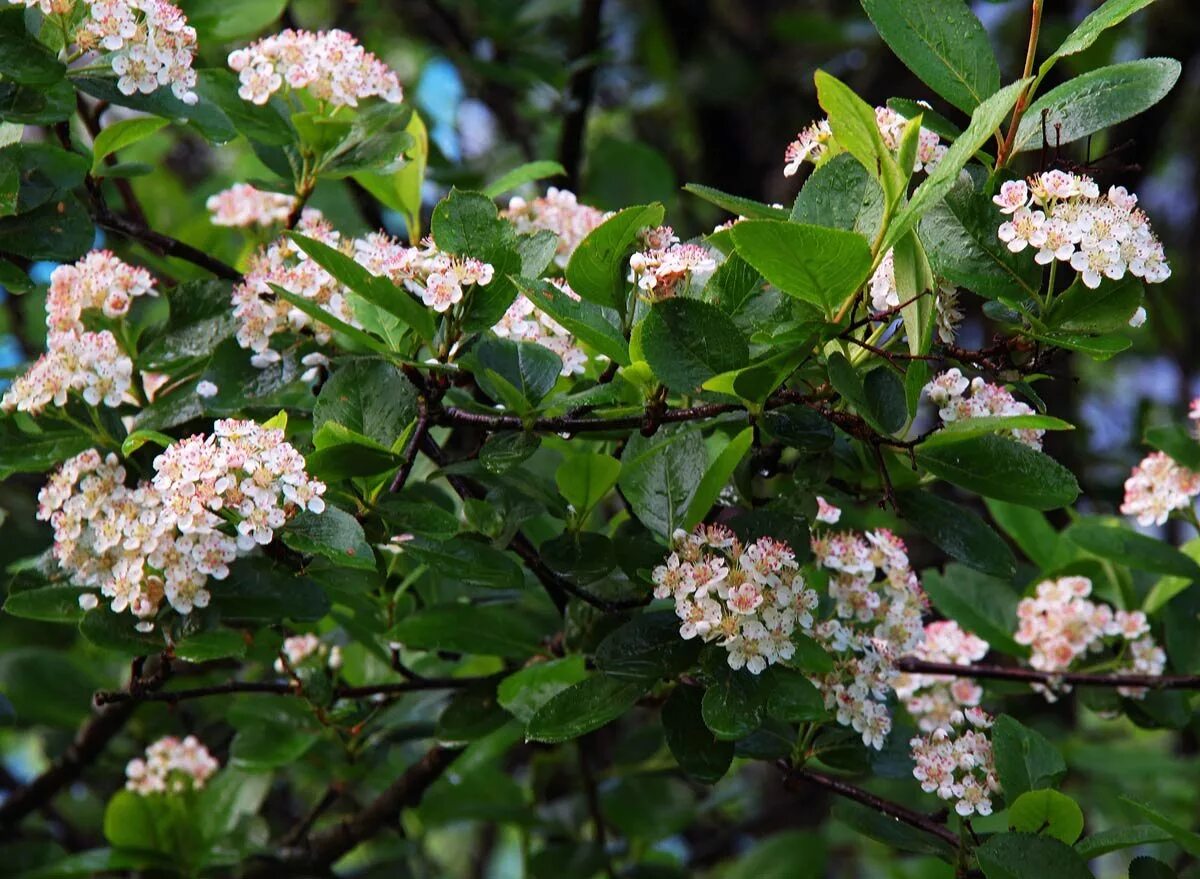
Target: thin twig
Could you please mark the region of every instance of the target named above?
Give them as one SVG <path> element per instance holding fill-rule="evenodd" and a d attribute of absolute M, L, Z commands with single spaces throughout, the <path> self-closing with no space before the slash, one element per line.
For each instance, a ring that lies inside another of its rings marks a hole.
<path fill-rule="evenodd" d="M 412 471 L 416 458 L 429 425 L 428 407 L 424 396 L 419 396 L 417 401 L 418 409 L 418 417 L 411 436 L 404 452 L 402 463 L 389 487 L 389 492 L 394 493 L 399 492 L 405 485 Z"/>
<path fill-rule="evenodd" d="M 1200 690 L 1200 675 L 1099 674 L 1082 672 L 1045 672 L 1032 669 L 989 665 L 961 665 L 923 661 L 912 657 L 902 657 L 897 662 L 897 668 L 903 672 L 957 677 L 1012 681 L 1048 685 L 1063 683 L 1080 686 L 1105 687 L 1135 687 L 1139 688 Z"/>
<path fill-rule="evenodd" d="M 211 696 L 241 693 L 253 693 L 284 696 L 302 695 L 294 681 L 264 681 L 260 682 L 233 681 L 220 684 L 174 691 L 133 693 L 122 691 L 98 691 L 93 695 L 94 703 L 98 706 L 144 702 L 162 702 L 172 704 L 182 701 Z M 334 698 L 361 698 L 382 695 L 391 695 L 419 691 L 462 688 L 476 682 L 476 678 L 421 678 L 398 683 L 390 683 L 361 686 L 341 686 L 334 690 Z"/>
<path fill-rule="evenodd" d="M 1028 105 L 1034 83 L 1027 83 L 1017 98 L 1007 135 L 998 149 L 995 165 L 996 169 L 1003 168 L 1011 157 L 1015 139 L 1021 120 Z M 1031 24 L 1026 56 L 1022 75 L 1022 79 L 1029 79 L 1033 72 L 1043 10 L 1043 0 L 1031 0 Z"/>
<path fill-rule="evenodd" d="M 920 813 L 878 796 L 842 780 L 810 769 L 791 769 L 784 761 L 780 767 L 785 770 L 784 785 L 789 792 L 798 793 L 803 791 L 805 784 L 815 785 L 843 797 L 859 803 L 881 814 L 899 821 L 936 837 L 955 849 L 960 845 L 957 834 L 944 824 Z"/>

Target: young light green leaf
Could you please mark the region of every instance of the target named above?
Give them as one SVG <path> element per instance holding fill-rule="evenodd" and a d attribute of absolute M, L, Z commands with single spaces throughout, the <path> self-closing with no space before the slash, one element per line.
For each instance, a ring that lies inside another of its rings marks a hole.
<path fill-rule="evenodd" d="M 566 271 L 567 282 L 582 299 L 614 309 L 623 314 L 626 306 L 626 292 L 627 258 L 641 229 L 656 226 L 662 222 L 664 208 L 658 203 L 627 208 L 615 214 L 595 229 L 581 242 L 572 255 Z"/>
<path fill-rule="evenodd" d="M 1000 85 L 999 67 L 984 27 L 963 0 L 861 0 L 863 7 L 882 38 L 906 66 L 939 95 L 968 115 L 985 99 L 996 92 Z"/>
<path fill-rule="evenodd" d="M 952 145 L 931 174 L 917 187 L 908 203 L 900 209 L 889 226 L 880 252 L 884 253 L 914 227 L 929 209 L 943 198 L 955 184 L 961 171 L 980 148 L 999 128 L 1029 80 L 1023 79 L 1010 84 L 984 100 L 974 111 L 969 126 Z"/>
<path fill-rule="evenodd" d="M 1009 807 L 1008 815 L 1009 827 L 1015 831 L 1052 837 L 1068 845 L 1073 845 L 1083 831 L 1084 817 L 1078 804 L 1068 796 L 1051 789 L 1026 791 L 1014 800 Z"/>
<path fill-rule="evenodd" d="M 555 475 L 556 484 L 563 497 L 573 506 L 580 517 L 585 517 L 616 483 L 621 471 L 621 462 L 609 455 L 589 452 L 582 452 L 566 456 Z"/>
<path fill-rule="evenodd" d="M 101 177 L 106 167 L 104 160 L 107 156 L 147 138 L 169 124 L 170 120 L 156 117 L 142 117 L 118 121 L 102 130 L 96 137 L 93 143 L 93 152 L 92 175 Z"/>
<path fill-rule="evenodd" d="M 1043 64 L 1041 71 L 1043 75 L 1056 60 L 1062 57 L 1080 52 L 1091 46 L 1104 31 L 1119 24 L 1131 15 L 1154 2 L 1154 0 L 1108 0 L 1086 17 Z"/>
<path fill-rule="evenodd" d="M 688 183 L 683 188 L 694 195 L 731 213 L 750 219 L 787 219 L 789 214 L 786 209 L 776 207 L 746 198 L 725 193 L 712 187 L 694 183 Z"/>
<path fill-rule="evenodd" d="M 499 178 L 483 188 L 483 193 L 489 197 L 494 198 L 528 183 L 548 178 L 561 176 L 565 174 L 565 170 L 557 161 L 539 160 L 523 164 L 505 173 Z"/>
<path fill-rule="evenodd" d="M 753 438 L 753 428 L 747 427 L 737 434 L 719 454 L 705 473 L 689 505 L 682 527 L 690 531 L 705 518 L 752 444 Z"/>
<path fill-rule="evenodd" d="M 831 128 L 838 145 L 850 152 L 882 186 L 887 204 L 894 205 L 902 195 L 907 177 L 901 170 L 883 140 L 877 123 L 874 109 L 842 82 L 819 69 L 815 75 L 819 103 L 828 115 Z"/>
<path fill-rule="evenodd" d="M 769 281 L 785 293 L 815 305 L 831 316 L 863 285 L 872 270 L 870 246 L 864 237 L 853 232 L 772 220 L 747 220 L 735 225 L 731 232 L 739 254 Z"/>

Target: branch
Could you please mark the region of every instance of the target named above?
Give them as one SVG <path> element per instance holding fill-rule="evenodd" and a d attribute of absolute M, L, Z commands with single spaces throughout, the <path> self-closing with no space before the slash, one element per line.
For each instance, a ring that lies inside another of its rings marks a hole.
<path fill-rule="evenodd" d="M 389 487 L 389 492 L 394 493 L 399 492 L 405 485 L 410 475 L 423 439 L 428 429 L 429 422 L 427 402 L 423 396 L 419 396 L 417 401 L 418 407 L 418 417 L 412 434 L 404 452 L 402 464 Z"/>
<path fill-rule="evenodd" d="M 373 837 L 387 826 L 397 822 L 403 809 L 417 804 L 427 789 L 434 783 L 461 752 L 461 748 L 434 746 L 374 800 L 359 812 L 324 831 L 311 837 L 306 850 L 284 851 L 283 861 L 315 871 L 325 870 L 360 843 Z"/>
<path fill-rule="evenodd" d="M 437 417 L 438 423 L 449 426 L 476 426 L 490 431 L 505 430 L 564 433 L 573 433 L 628 430 L 642 427 L 646 419 L 646 413 L 611 418 L 560 416 L 536 419 L 527 425 L 520 417 L 513 415 L 495 415 L 475 412 L 451 406 L 442 410 Z M 656 415 L 657 423 L 668 423 L 701 420 L 732 412 L 745 411 L 740 404 L 703 404 L 689 408 L 665 409 Z"/>
<path fill-rule="evenodd" d="M 143 680 L 140 674 L 143 658 L 134 661 L 129 691 L 123 694 L 129 698 L 99 710 L 81 726 L 74 740 L 62 755 L 46 770 L 26 785 L 13 791 L 0 805 L 0 826 L 15 826 L 32 812 L 43 808 L 64 788 L 73 783 L 91 763 L 97 759 L 114 737 L 120 733 L 135 711 L 138 701 L 153 695 L 157 688 L 163 685 L 170 673 L 170 665 L 164 660 L 157 673 Z"/>
<path fill-rule="evenodd" d="M 301 696 L 301 691 L 293 681 L 267 681 L 259 682 L 233 681 L 221 684 L 175 691 L 155 692 L 97 691 L 93 697 L 96 706 L 104 706 L 150 702 L 164 702 L 170 704 L 203 697 L 241 693 L 254 693 L 283 696 Z M 334 698 L 361 698 L 379 695 L 391 695 L 419 691 L 462 688 L 477 682 L 478 678 L 422 678 L 403 682 L 360 686 L 342 686 L 334 689 Z"/>
<path fill-rule="evenodd" d="M 1081 686 L 1106 687 L 1135 687 L 1153 689 L 1185 689 L 1200 690 L 1200 676 L 1175 675 L 1119 674 L 1097 674 L 1082 672 L 1046 672 L 1030 669 L 989 665 L 963 665 L 929 662 L 909 657 L 903 657 L 897 661 L 897 668 L 903 672 L 957 677 L 1013 681 L 1049 685 L 1063 683 Z"/>
<path fill-rule="evenodd" d="M 243 277 L 236 269 L 202 251 L 164 234 L 155 231 L 145 226 L 113 213 L 102 201 L 95 204 L 96 210 L 95 221 L 102 227 L 139 243 L 161 256 L 175 257 L 205 269 L 220 278 L 239 282 Z"/>
<path fill-rule="evenodd" d="M 944 824 L 934 820 L 925 815 L 880 797 L 837 778 L 807 769 L 792 769 L 782 760 L 780 766 L 785 772 L 784 788 L 793 793 L 801 793 L 806 782 L 861 804 L 873 810 L 938 838 L 957 851 L 960 842 L 957 834 Z"/>
<path fill-rule="evenodd" d="M 558 151 L 559 162 L 565 170 L 567 188 L 578 192 L 588 113 L 594 96 L 597 62 L 593 57 L 600 46 L 603 0 L 583 0 L 574 55 L 575 69 L 567 85 L 566 104 L 567 113 L 561 127 Z"/>

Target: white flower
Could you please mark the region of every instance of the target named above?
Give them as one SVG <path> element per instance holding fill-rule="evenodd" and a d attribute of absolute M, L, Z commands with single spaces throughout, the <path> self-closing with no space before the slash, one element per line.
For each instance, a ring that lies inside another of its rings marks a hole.
<path fill-rule="evenodd" d="M 198 396 L 205 398 L 210 398 L 219 394 L 219 387 L 211 381 L 203 380 L 196 385 L 196 392 Z"/>

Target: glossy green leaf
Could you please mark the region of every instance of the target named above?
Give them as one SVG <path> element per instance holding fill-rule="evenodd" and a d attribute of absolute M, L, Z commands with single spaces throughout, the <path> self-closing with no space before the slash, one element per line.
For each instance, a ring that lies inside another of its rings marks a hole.
<path fill-rule="evenodd" d="M 1017 625 L 1016 610 L 1019 597 L 1006 581 L 982 573 L 958 564 L 947 565 L 944 574 L 930 569 L 922 573 L 922 584 L 934 607 L 946 617 L 959 623 L 962 628 L 980 636 L 994 648 L 1010 655 L 1023 656 L 1028 655 L 1028 649 L 1017 644 L 1011 636 Z"/>
<path fill-rule="evenodd" d="M 746 366 L 749 358 L 747 343 L 729 317 L 717 307 L 695 299 L 669 298 L 653 304 L 640 329 L 640 336 L 644 357 L 660 380 L 669 388 L 681 393 L 695 393 L 711 376 Z"/>
<path fill-rule="evenodd" d="M 1109 524 L 1093 519 L 1084 519 L 1074 523 L 1065 533 L 1070 540 L 1084 549 L 1098 556 L 1135 569 L 1194 580 L 1200 579 L 1200 564 L 1184 553 L 1161 541 L 1125 528 L 1115 523 Z"/>
<path fill-rule="evenodd" d="M 1043 145 L 1043 126 L 1051 148 L 1081 139 L 1140 114 L 1162 100 L 1177 82 L 1181 71 L 1180 63 L 1171 58 L 1144 58 L 1100 68 L 1071 79 L 1037 99 L 1025 113 L 1014 142 L 1014 151 L 1041 149 Z"/>
<path fill-rule="evenodd" d="M 416 390 L 397 367 L 385 360 L 359 359 L 340 366 L 322 387 L 313 410 L 314 429 L 328 422 L 339 424 L 388 448 L 394 444 L 417 414 Z"/>
<path fill-rule="evenodd" d="M 770 690 L 761 677 L 743 669 L 734 671 L 726 664 L 724 651 L 717 651 L 713 656 L 711 672 L 713 680 L 705 691 L 702 702 L 702 715 L 705 725 L 718 739 L 731 741 L 743 738 L 758 729 L 764 718 Z"/>
<path fill-rule="evenodd" d="M 984 520 L 971 510 L 922 489 L 902 492 L 897 498 L 901 514 L 910 525 L 948 555 L 977 570 L 1007 580 L 1015 573 L 1015 560 L 1007 544 Z"/>
<path fill-rule="evenodd" d="M 505 173 L 493 182 L 484 187 L 482 191 L 489 197 L 495 198 L 507 192 L 518 188 L 528 183 L 548 178 L 561 176 L 565 174 L 563 167 L 557 162 L 553 161 L 542 160 L 525 163 Z"/>
<path fill-rule="evenodd" d="M 554 387 L 562 369 L 562 360 L 556 353 L 534 342 L 518 342 L 510 339 L 486 338 L 471 350 L 471 364 L 476 370 L 476 379 L 482 389 L 494 399 L 511 407 L 514 402 L 519 410 L 527 411 L 536 407 Z M 513 390 L 519 399 L 511 399 Z"/>
<path fill-rule="evenodd" d="M 1045 454 L 1006 437 L 988 435 L 968 438 L 961 441 L 929 447 L 921 446 L 916 449 L 917 463 L 928 472 L 955 485 L 984 496 L 1040 509 L 1054 509 L 1072 504 L 1079 493 L 1079 487 L 1071 472 Z"/>
<path fill-rule="evenodd" d="M 734 753 L 733 743 L 716 738 L 704 725 L 702 715 L 703 691 L 696 687 L 680 685 L 672 691 L 662 709 L 661 718 L 668 748 L 684 773 L 702 783 L 713 784 L 722 778 L 729 769 Z"/>
<path fill-rule="evenodd" d="M 1090 13 L 1068 36 L 1043 65 L 1043 72 L 1058 58 L 1083 51 L 1092 45 L 1104 31 L 1119 24 L 1131 15 L 1151 4 L 1155 0 L 1107 0 L 1102 5 Z"/>
<path fill-rule="evenodd" d="M 1024 792 L 1054 787 L 1066 773 L 1067 767 L 1061 755 L 1051 742 L 1040 733 L 1023 725 L 1005 713 L 996 718 L 991 733 L 997 775 L 1007 798 L 1012 802 Z"/>
<path fill-rule="evenodd" d="M 660 204 L 652 204 L 627 208 L 615 214 L 595 229 L 581 242 L 572 255 L 566 271 L 567 282 L 582 299 L 623 313 L 625 309 L 628 258 L 640 229 L 654 227 L 662 222 L 664 211 Z"/>
<path fill-rule="evenodd" d="M 635 434 L 631 436 L 622 453 L 619 486 L 637 518 L 648 528 L 661 536 L 668 536 L 685 520 L 688 509 L 707 468 L 708 458 L 703 438 L 695 427 L 688 425 L 662 427 L 650 438 Z"/>
<path fill-rule="evenodd" d="M 508 676 L 500 682 L 497 692 L 500 705 L 521 722 L 527 724 L 544 704 L 564 690 L 586 679 L 588 674 L 585 668 L 584 658 L 580 654 L 532 664 Z"/>
<path fill-rule="evenodd" d="M 118 121 L 102 130 L 96 137 L 93 143 L 93 155 L 92 174 L 102 176 L 106 167 L 104 161 L 107 156 L 147 138 L 169 124 L 169 120 L 152 117 L 142 117 Z"/>
<path fill-rule="evenodd" d="M 1068 846 L 1056 839 L 1024 833 L 1005 833 L 994 835 L 975 851 L 976 857 L 986 879 L 1092 879 L 1092 875 L 1083 859 Z"/>
<path fill-rule="evenodd" d="M 999 68 L 986 31 L 964 0 L 862 0 L 862 4 L 879 34 L 906 66 L 939 95 L 967 114 L 1000 88 Z"/>
<path fill-rule="evenodd" d="M 387 637 L 412 649 L 449 651 L 524 659 L 537 650 L 543 632 L 539 623 L 514 604 L 484 604 L 476 605 L 457 603 L 426 607 L 401 620 L 388 631 Z"/>
<path fill-rule="evenodd" d="M 1008 819 L 1010 828 L 1015 831 L 1052 837 L 1068 845 L 1073 845 L 1083 831 L 1084 817 L 1079 805 L 1068 796 L 1051 789 L 1026 791 L 1009 804 Z"/>
<path fill-rule="evenodd" d="M 901 196 L 908 176 L 897 165 L 895 159 L 883 140 L 877 124 L 874 109 L 842 82 L 821 70 L 817 70 L 814 77 L 820 105 L 826 112 L 837 144 L 854 156 L 860 163 L 882 186 L 886 204 L 894 205 Z"/>
<path fill-rule="evenodd" d="M 687 530 L 691 530 L 705 518 L 732 477 L 735 470 L 750 449 L 753 441 L 753 428 L 747 427 L 732 438 L 706 471 L 689 505 L 683 526 Z"/>
<path fill-rule="evenodd" d="M 831 316 L 867 280 L 871 266 L 870 246 L 864 237 L 854 232 L 773 220 L 749 220 L 736 224 L 732 231 L 738 253 L 770 282 L 786 293 L 816 306 Z"/>
<path fill-rule="evenodd" d="M 521 286 L 523 291 L 533 304 L 560 324 L 578 339 L 622 366 L 627 366 L 630 362 L 628 343 L 620 330 L 618 312 L 591 302 L 575 300 L 553 284 L 543 281 L 522 281 Z"/>
<path fill-rule="evenodd" d="M 628 711 L 648 690 L 649 682 L 643 680 L 614 678 L 604 674 L 596 674 L 557 694 L 537 710 L 527 727 L 526 736 L 528 740 L 551 743 L 568 741 L 605 726 Z"/>
<path fill-rule="evenodd" d="M 581 516 L 586 516 L 616 484 L 621 471 L 621 462 L 611 456 L 593 452 L 582 452 L 566 456 L 555 473 L 556 484 L 561 494 Z"/>
<path fill-rule="evenodd" d="M 788 213 L 786 209 L 775 207 L 750 199 L 725 193 L 712 187 L 695 183 L 688 183 L 682 189 L 735 215 L 751 219 L 788 219 Z"/>
<path fill-rule="evenodd" d="M 679 633 L 679 621 L 673 610 L 642 613 L 608 635 L 595 650 L 595 662 L 598 669 L 613 678 L 652 681 L 665 678 L 669 679 L 685 671 L 696 661 L 702 644 L 698 639 L 684 640 Z"/>
<path fill-rule="evenodd" d="M 461 583 L 492 589 L 510 589 L 519 588 L 522 582 L 521 570 L 514 559 L 506 553 L 490 545 L 464 536 L 443 541 L 417 537 L 405 544 L 404 551 Z"/>
<path fill-rule="evenodd" d="M 1089 860 L 1118 850 L 1171 840 L 1171 835 L 1166 831 L 1154 825 L 1140 824 L 1114 828 L 1094 833 L 1078 841 L 1074 846 L 1075 851 L 1082 857 Z"/>
<path fill-rule="evenodd" d="M 10 7 L 0 14 L 0 76 L 22 85 L 35 86 L 51 85 L 63 79 L 66 69 L 50 50 L 26 30 L 24 12 Z"/>
<path fill-rule="evenodd" d="M 319 514 L 302 510 L 290 520 L 281 535 L 284 543 L 296 551 L 311 555 L 319 555 L 329 559 L 340 567 L 375 570 L 375 559 L 371 546 L 367 543 L 363 529 L 355 517 L 335 506 L 329 505 Z"/>

